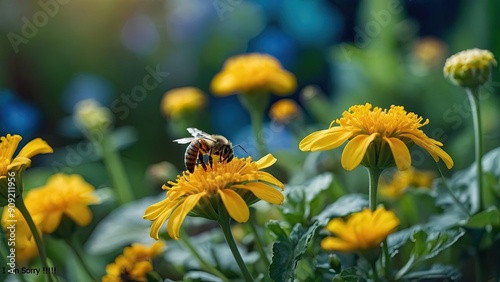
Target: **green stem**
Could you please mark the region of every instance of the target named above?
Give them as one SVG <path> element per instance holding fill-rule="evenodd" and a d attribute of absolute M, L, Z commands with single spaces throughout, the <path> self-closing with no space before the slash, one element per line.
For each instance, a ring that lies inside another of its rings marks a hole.
<path fill-rule="evenodd" d="M 450 188 L 438 164 L 437 167 L 437 168 L 441 176 L 442 182 L 443 180 L 443 185 L 448 194 L 452 197 L 452 199 L 455 203 L 464 213 L 470 217 L 471 215 L 467 209 L 463 204 L 456 196 Z"/>
<path fill-rule="evenodd" d="M 238 96 L 241 103 L 246 108 L 250 115 L 252 126 L 253 131 L 255 138 L 258 153 L 261 157 L 266 155 L 266 148 L 265 143 L 263 137 L 263 123 L 265 111 L 267 106 L 269 102 L 269 93 L 263 93 L 255 92 L 253 93 L 242 93 Z"/>
<path fill-rule="evenodd" d="M 474 263 L 474 269 L 475 281 L 484 281 L 483 278 L 482 272 L 483 268 L 482 266 L 481 257 L 479 256 L 479 252 L 477 248 L 474 251 L 473 259 Z"/>
<path fill-rule="evenodd" d="M 103 156 L 103 160 L 112 180 L 115 191 L 120 202 L 123 204 L 134 200 L 134 196 L 131 188 L 122 162 L 112 143 L 110 138 L 107 133 L 103 133 L 103 137 L 101 142 L 99 144 L 101 147 Z"/>
<path fill-rule="evenodd" d="M 383 252 L 384 260 L 384 264 L 385 276 L 386 280 L 391 281 L 392 273 L 391 263 L 391 259 L 388 248 L 387 240 L 386 238 L 383 242 L 382 248 Z"/>
<path fill-rule="evenodd" d="M 40 257 L 43 268 L 44 267 L 48 268 L 47 257 L 44 245 L 40 235 L 34 222 L 33 221 L 31 216 L 25 205 L 25 204 L 23 199 L 21 195 L 16 203 L 16 208 L 20 211 L 27 223 L 31 231 L 36 243 Z M 48 277 L 49 281 L 55 281 L 52 276 L 52 274 L 49 274 Z"/>
<path fill-rule="evenodd" d="M 188 248 L 188 249 L 194 256 L 204 270 L 215 275 L 223 281 L 225 282 L 229 282 L 230 280 L 222 273 L 217 269 L 210 264 L 205 261 L 190 242 L 188 236 L 185 231 L 181 228 L 180 233 L 181 231 L 180 238 L 184 246 Z"/>
<path fill-rule="evenodd" d="M 69 237 L 65 237 L 64 240 L 65 242 L 75 254 L 79 262 L 90 278 L 94 281 L 98 281 L 98 280 L 93 274 L 90 267 L 85 259 L 80 244 L 75 240 L 77 239 L 73 236 Z"/>
<path fill-rule="evenodd" d="M 370 264 L 372 268 L 373 274 L 373 281 L 376 282 L 380 281 L 378 274 L 377 268 L 376 265 L 376 260 L 372 261 L 370 261 Z"/>
<path fill-rule="evenodd" d="M 484 189 L 483 180 L 482 157 L 483 152 L 481 122 L 480 110 L 479 99 L 479 87 L 475 88 L 466 88 L 467 95 L 469 99 L 471 105 L 472 113 L 474 128 L 475 150 L 475 154 L 477 178 L 477 183 L 478 211 L 483 211 L 483 187 Z"/>
<path fill-rule="evenodd" d="M 225 208 L 219 208 L 219 218 L 218 222 L 222 230 L 231 251 L 243 275 L 246 282 L 253 282 L 254 280 L 242 258 L 232 234 L 230 226 L 230 219 Z"/>
<path fill-rule="evenodd" d="M 269 258 L 268 258 L 263 246 L 264 244 L 262 243 L 263 241 L 259 235 L 259 234 L 256 227 L 255 217 L 251 213 L 249 222 L 246 224 L 249 226 L 252 233 L 254 237 L 254 242 L 260 254 L 261 258 L 264 262 L 266 266 L 266 268 L 269 267 L 270 263 Z"/>
<path fill-rule="evenodd" d="M 372 168 L 368 168 L 369 174 L 369 207 L 371 211 L 375 211 L 377 204 L 377 192 L 379 179 L 381 174 L 383 170 L 382 169 Z"/>

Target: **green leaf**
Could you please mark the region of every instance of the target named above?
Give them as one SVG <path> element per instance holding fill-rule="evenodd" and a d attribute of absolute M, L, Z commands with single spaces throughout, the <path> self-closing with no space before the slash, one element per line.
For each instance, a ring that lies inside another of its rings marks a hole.
<path fill-rule="evenodd" d="M 355 267 L 351 267 L 344 270 L 339 274 L 338 274 L 333 278 L 332 282 L 359 282 L 366 281 L 365 279 L 361 278 L 357 272 L 357 270 Z"/>
<path fill-rule="evenodd" d="M 274 233 L 276 237 L 280 240 L 284 238 L 287 238 L 287 233 L 283 227 L 284 223 L 283 221 L 275 220 L 270 220 L 267 224 L 267 228 L 268 228 L 270 232 Z"/>
<path fill-rule="evenodd" d="M 465 234 L 465 230 L 459 229 L 461 230 L 453 230 L 433 231 L 431 230 L 427 231 L 421 230 L 414 233 L 411 238 L 414 243 L 414 247 L 412 251 L 412 256 L 421 261 L 429 259 L 434 257 L 455 243 L 460 238 Z"/>
<path fill-rule="evenodd" d="M 214 275 L 206 272 L 200 271 L 188 271 L 183 277 L 183 282 L 218 282 L 222 281 L 221 279 Z"/>
<path fill-rule="evenodd" d="M 476 214 L 469 218 L 469 219 L 465 225 L 466 227 L 473 228 L 484 228 L 489 225 L 498 227 L 499 225 L 500 227 L 500 212 L 497 207 L 491 207 L 486 210 Z"/>
<path fill-rule="evenodd" d="M 334 176 L 330 173 L 324 173 L 313 178 L 305 184 L 297 185 L 287 185 L 285 189 L 285 201 L 281 207 L 284 214 L 287 219 L 291 224 L 296 223 L 307 222 L 311 214 L 312 202 L 319 198 L 323 191 L 327 190 L 332 182 Z"/>
<path fill-rule="evenodd" d="M 409 273 L 403 276 L 400 280 L 413 280 L 434 279 L 441 279 L 448 278 L 453 281 L 457 280 L 462 276 L 459 270 L 451 266 L 435 264 L 429 269 L 427 270 L 421 270 Z"/>
<path fill-rule="evenodd" d="M 331 218 L 345 216 L 354 212 L 357 212 L 368 206 L 368 199 L 367 195 L 361 194 L 348 194 L 340 198 L 332 204 L 326 207 L 323 212 L 318 215 L 315 219 L 319 221 L 320 226 L 326 225 Z"/>
<path fill-rule="evenodd" d="M 318 226 L 318 222 L 316 222 L 306 230 L 299 224 L 295 224 L 289 237 L 278 236 L 278 241 L 273 244 L 273 260 L 270 266 L 269 271 L 270 277 L 275 281 L 293 281 L 297 264 L 304 254 L 310 241 L 314 235 Z M 272 228 L 276 228 L 276 224 L 274 223 Z M 277 231 L 281 234 L 283 232 Z"/>

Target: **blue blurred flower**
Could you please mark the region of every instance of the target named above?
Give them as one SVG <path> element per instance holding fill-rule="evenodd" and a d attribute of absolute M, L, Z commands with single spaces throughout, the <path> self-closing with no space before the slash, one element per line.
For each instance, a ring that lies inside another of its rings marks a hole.
<path fill-rule="evenodd" d="M 29 140 L 38 135 L 38 130 L 41 126 L 42 118 L 41 111 L 32 104 L 22 100 L 17 97 L 9 90 L 0 90 L 0 135 L 2 136 L 8 133 L 13 134 L 19 134 L 25 139 Z"/>
<path fill-rule="evenodd" d="M 296 42 L 288 35 L 281 30 L 277 28 L 270 27 L 265 30 L 258 36 L 250 42 L 248 50 L 250 52 L 266 53 L 271 55 L 277 58 L 285 68 L 289 68 L 293 65 L 296 60 L 298 56 L 298 48 Z"/>
<path fill-rule="evenodd" d="M 168 2 L 170 7 L 166 15 L 167 23 L 167 34 L 172 42 L 185 43 L 189 42 L 196 43 L 201 43 L 210 32 L 208 31 L 213 27 L 213 23 L 217 18 L 212 2 L 204 0 L 193 0 L 189 1 L 181 0 L 172 0 Z"/>
<path fill-rule="evenodd" d="M 281 19 L 284 30 L 289 32 L 293 36 L 302 44 L 308 46 L 324 46 L 330 44 L 339 40 L 342 34 L 344 25 L 344 21 L 343 17 L 336 7 L 324 1 L 316 0 L 317 1 L 306 0 L 288 0 L 282 9 Z"/>

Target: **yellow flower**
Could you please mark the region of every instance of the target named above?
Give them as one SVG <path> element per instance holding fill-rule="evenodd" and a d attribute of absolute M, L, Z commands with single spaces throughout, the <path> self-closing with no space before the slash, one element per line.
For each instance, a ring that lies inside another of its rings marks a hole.
<path fill-rule="evenodd" d="M 38 253 L 38 249 L 35 240 L 29 227 L 26 221 L 20 211 L 16 208 L 11 209 L 6 207 L 3 212 L 2 217 L 2 226 L 6 236 L 6 238 L 12 238 L 10 234 L 14 231 L 15 237 L 15 246 L 9 246 L 15 248 L 16 259 L 21 262 L 27 262 L 34 258 Z"/>
<path fill-rule="evenodd" d="M 447 59 L 443 70 L 444 72 L 444 76 L 451 80 L 455 84 L 463 87 L 474 88 L 484 84 L 489 78 L 492 66 L 496 66 L 497 64 L 493 54 L 489 51 L 475 48 L 459 52 Z"/>
<path fill-rule="evenodd" d="M 239 92 L 245 93 L 254 92 L 270 92 L 279 95 L 287 95 L 292 93 L 296 87 L 296 80 L 293 74 L 283 69 L 281 65 L 277 59 L 269 55 L 264 54 L 252 53 L 232 57 L 227 60 L 224 65 L 222 71 L 215 75 L 211 83 L 211 90 L 215 95 L 226 96 Z"/>
<path fill-rule="evenodd" d="M 168 218 L 167 231 L 171 238 L 178 239 L 180 226 L 188 213 L 217 221 L 219 208 L 225 208 L 230 216 L 237 222 L 246 222 L 249 217 L 248 205 L 256 202 L 258 198 L 274 204 L 282 204 L 284 197 L 275 187 L 284 188 L 282 183 L 269 173 L 259 170 L 275 164 L 276 160 L 272 155 L 268 154 L 254 163 L 250 158 L 235 158 L 228 163 L 214 161 L 213 166 L 208 166 L 206 171 L 198 165 L 192 173 L 186 171 L 177 177 L 176 182 L 168 181 L 169 186 L 163 185 L 167 198 L 147 208 L 143 218 L 153 221 L 150 232 L 151 237 L 158 239 L 158 231 Z"/>
<path fill-rule="evenodd" d="M 22 139 L 22 137 L 18 135 L 12 135 L 8 134 L 5 136 L 0 137 L 0 179 L 5 179 L 7 176 L 7 172 L 10 171 L 16 170 L 23 165 L 30 166 L 32 161 L 29 159 L 36 155 L 41 154 L 52 153 L 53 149 L 43 140 L 41 138 L 37 138 L 29 142 L 25 145 L 13 160 L 13 156 L 19 144 Z"/>
<path fill-rule="evenodd" d="M 112 124 L 113 120 L 113 116 L 111 111 L 107 108 L 101 106 L 98 102 L 93 99 L 88 99 L 80 101 L 76 104 L 74 116 L 75 120 L 80 127 L 84 130 L 92 131 L 95 130 L 100 130 L 104 131 L 109 129 Z"/>
<path fill-rule="evenodd" d="M 153 270 L 152 259 L 161 253 L 165 244 L 161 241 L 156 241 L 150 247 L 137 243 L 125 248 L 123 254 L 117 257 L 114 262 L 106 266 L 106 275 L 102 277 L 102 282 L 111 282 L 134 281 L 147 281 L 147 273 Z"/>
<path fill-rule="evenodd" d="M 376 107 L 372 109 L 372 104 L 354 105 L 342 114 L 342 118 L 332 121 L 329 129 L 314 132 L 307 136 L 300 142 L 299 147 L 302 151 L 308 151 L 329 150 L 341 146 L 345 141 L 349 140 L 343 151 L 341 159 L 342 165 L 346 170 L 351 170 L 357 167 L 360 163 L 367 167 L 382 169 L 396 165 L 399 170 L 407 170 L 411 165 L 411 156 L 408 148 L 415 144 L 428 151 L 436 162 L 441 158 L 449 169 L 453 166 L 453 161 L 449 155 L 439 147 L 442 143 L 429 137 L 419 128 L 429 123 L 429 119 L 425 120 L 412 112 L 406 112 L 402 106 L 391 106 L 389 110 Z M 335 122 L 341 126 L 333 126 Z"/>
<path fill-rule="evenodd" d="M 86 226 L 92 221 L 92 212 L 87 205 L 99 203 L 99 198 L 93 194 L 94 187 L 88 183 L 79 175 L 67 175 L 59 173 L 54 175 L 49 178 L 45 186 L 33 189 L 28 192 L 25 199 L 25 203 L 34 220 L 40 228 L 42 232 L 51 233 L 55 231 L 59 225 L 64 214 L 80 226 Z"/>
<path fill-rule="evenodd" d="M 270 118 L 275 122 L 282 124 L 287 124 L 294 120 L 300 116 L 301 112 L 299 105 L 295 101 L 291 99 L 281 99 L 272 105 L 269 111 Z"/>
<path fill-rule="evenodd" d="M 399 224 L 399 220 L 393 212 L 387 211 L 382 207 L 379 207 L 373 212 L 366 208 L 362 211 L 351 214 L 347 221 L 340 218 L 336 218 L 332 220 L 327 224 L 326 229 L 335 235 L 335 237 L 326 237 L 321 242 L 321 247 L 326 250 L 331 251 L 340 251 L 344 252 L 359 251 L 365 251 L 370 249 L 379 247 L 381 242 L 390 234 L 394 232 L 396 228 Z"/>
<path fill-rule="evenodd" d="M 441 65 L 447 53 L 447 47 L 444 42 L 436 38 L 430 37 L 425 37 L 427 38 L 422 38 L 417 41 L 413 47 L 413 54 L 417 61 L 423 65 L 429 67 L 434 67 L 438 65 Z"/>
<path fill-rule="evenodd" d="M 161 110 L 164 115 L 168 117 L 176 118 L 180 116 L 185 112 L 189 111 L 198 110 L 205 106 L 207 102 L 207 99 L 204 93 L 200 89 L 193 87 L 184 87 L 180 88 L 173 89 L 165 93 L 161 102 Z"/>
<path fill-rule="evenodd" d="M 396 171 L 392 177 L 392 181 L 387 182 L 382 178 L 379 185 L 380 189 L 379 190 L 380 194 L 389 198 L 397 198 L 403 194 L 406 189 L 410 187 L 419 188 L 430 188 L 433 180 L 435 177 L 432 172 L 420 171 L 412 167 L 408 169 L 403 171 Z"/>

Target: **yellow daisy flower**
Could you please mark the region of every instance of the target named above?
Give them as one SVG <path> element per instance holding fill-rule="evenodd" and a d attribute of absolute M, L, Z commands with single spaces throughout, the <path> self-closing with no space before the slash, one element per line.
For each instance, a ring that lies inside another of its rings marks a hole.
<path fill-rule="evenodd" d="M 424 171 L 420 171 L 412 167 L 409 168 L 409 169 L 401 171 L 396 171 L 392 177 L 392 179 L 389 183 L 382 178 L 379 185 L 379 193 L 384 196 L 388 198 L 398 198 L 405 192 L 407 188 L 411 187 L 418 188 L 430 188 L 433 180 L 435 176 L 432 172 Z"/>
<path fill-rule="evenodd" d="M 443 70 L 444 76 L 450 79 L 455 84 L 460 86 L 473 88 L 484 84 L 489 78 L 492 66 L 498 65 L 493 55 L 489 50 L 474 49 L 465 50 L 455 54 L 447 59 Z"/>
<path fill-rule="evenodd" d="M 301 115 L 301 111 L 300 107 L 294 100 L 290 99 L 282 99 L 272 104 L 269 111 L 269 115 L 272 121 L 281 124 L 288 124 L 292 121 L 296 119 Z"/>
<path fill-rule="evenodd" d="M 73 221 L 80 226 L 86 226 L 92 221 L 92 212 L 87 205 L 99 203 L 99 198 L 93 194 L 94 187 L 88 183 L 79 175 L 67 175 L 60 173 L 54 175 L 49 178 L 45 186 L 33 189 L 28 192 L 25 199 L 25 203 L 35 222 L 40 228 L 42 232 L 51 233 L 55 231 L 59 225 L 64 214 Z"/>
<path fill-rule="evenodd" d="M 207 98 L 203 92 L 199 89 L 194 87 L 182 87 L 180 88 L 172 89 L 166 92 L 163 97 L 161 103 L 161 110 L 164 115 L 168 117 L 176 118 L 180 116 L 187 111 L 199 110 L 205 106 L 207 102 Z"/>
<path fill-rule="evenodd" d="M 430 122 L 427 118 L 424 122 L 423 118 L 411 112 L 406 112 L 402 106 L 391 106 L 389 110 L 377 107 L 373 108 L 371 104 L 367 103 L 363 105 L 356 105 L 351 107 L 343 113 L 342 118 L 332 121 L 329 129 L 314 132 L 304 138 L 299 145 L 300 150 L 307 151 L 329 150 L 341 146 L 344 142 L 349 140 L 342 153 L 341 162 L 344 169 L 351 170 L 357 167 L 360 163 L 367 167 L 383 169 L 396 165 L 399 170 L 407 170 L 411 165 L 411 156 L 408 148 L 415 144 L 428 151 L 436 162 L 442 159 L 449 170 L 453 165 L 453 160 L 445 151 L 441 149 L 442 143 L 427 136 L 420 128 Z M 336 122 L 339 126 L 333 126 Z"/>
<path fill-rule="evenodd" d="M 143 218 L 153 221 L 150 232 L 151 237 L 158 239 L 158 231 L 168 218 L 167 230 L 170 237 L 174 239 L 179 239 L 179 231 L 184 218 L 189 214 L 217 220 L 219 208 L 225 208 L 230 216 L 237 222 L 246 222 L 249 218 L 249 205 L 261 199 L 273 204 L 281 204 L 284 199 L 283 194 L 274 187 L 285 188 L 280 181 L 270 174 L 261 170 L 274 164 L 277 160 L 269 154 L 254 163 L 251 158 L 235 158 L 229 163 L 214 161 L 213 165 L 205 170 L 198 165 L 192 173 L 186 171 L 177 177 L 176 182 L 168 181 L 169 186 L 163 185 L 167 198 L 147 208 Z"/>
<path fill-rule="evenodd" d="M 0 180 L 7 177 L 7 172 L 10 171 L 16 170 L 23 165 L 30 166 L 32 161 L 29 159 L 36 155 L 41 154 L 52 153 L 53 149 L 43 140 L 41 138 L 37 138 L 27 143 L 21 150 L 15 158 L 12 158 L 19 144 L 23 137 L 16 135 L 6 134 L 8 135 L 0 137 Z"/>
<path fill-rule="evenodd" d="M 326 225 L 326 229 L 335 235 L 335 237 L 326 237 L 321 242 L 321 247 L 326 250 L 331 251 L 340 251 L 344 252 L 361 251 L 365 251 L 370 249 L 379 247 L 381 242 L 390 234 L 394 232 L 396 228 L 399 224 L 399 220 L 393 212 L 387 211 L 382 207 L 378 207 L 375 211 L 371 211 L 367 208 L 359 212 L 351 214 L 347 220 L 336 218 L 332 220 Z"/>
<path fill-rule="evenodd" d="M 293 74 L 283 69 L 279 61 L 275 58 L 266 54 L 252 53 L 232 57 L 227 60 L 224 65 L 222 71 L 215 75 L 211 83 L 211 89 L 214 94 L 220 96 L 227 96 L 239 92 L 245 93 L 254 92 L 258 92 L 273 93 L 279 95 L 289 95 L 296 89 L 296 80 Z"/>
<path fill-rule="evenodd" d="M 150 247 L 137 243 L 125 248 L 123 254 L 117 257 L 114 262 L 106 266 L 106 275 L 102 277 L 102 282 L 111 282 L 134 281 L 147 281 L 147 273 L 153 270 L 152 259 L 161 253 L 165 244 L 161 241 L 156 241 Z"/>

